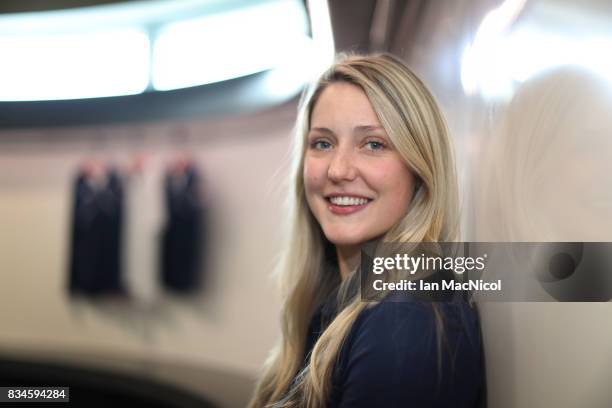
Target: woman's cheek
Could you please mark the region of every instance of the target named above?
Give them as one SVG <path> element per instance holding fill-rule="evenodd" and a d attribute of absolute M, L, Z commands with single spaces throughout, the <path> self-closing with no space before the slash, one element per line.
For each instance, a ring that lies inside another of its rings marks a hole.
<path fill-rule="evenodd" d="M 322 172 L 321 166 L 315 163 L 314 164 L 312 160 L 305 163 L 304 172 L 303 171 L 304 181 L 306 189 L 311 191 L 322 187 L 322 185 L 324 182 L 324 175 Z"/>

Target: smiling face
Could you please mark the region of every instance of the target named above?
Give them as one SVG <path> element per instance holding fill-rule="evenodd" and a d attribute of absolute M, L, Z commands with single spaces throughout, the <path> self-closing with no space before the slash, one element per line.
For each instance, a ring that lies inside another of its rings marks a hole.
<path fill-rule="evenodd" d="M 311 116 L 309 132 L 307 138 L 303 173 L 306 199 L 311 210 L 328 240 L 337 246 L 354 246 L 362 244 L 385 233 L 406 214 L 414 192 L 415 178 L 400 155 L 395 149 L 363 90 L 351 84 L 338 82 L 327 86 L 322 92 L 315 104 Z"/>

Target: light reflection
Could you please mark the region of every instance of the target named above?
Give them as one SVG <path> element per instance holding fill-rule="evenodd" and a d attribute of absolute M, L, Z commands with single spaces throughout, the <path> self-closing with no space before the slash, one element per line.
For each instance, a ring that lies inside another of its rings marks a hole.
<path fill-rule="evenodd" d="M 595 72 L 606 77 L 612 81 L 612 57 L 604 51 L 612 48 L 612 31 L 601 29 L 599 22 L 589 23 L 589 16 L 572 19 L 566 10 L 561 14 L 558 7 L 547 2 L 538 2 L 526 11 L 528 15 L 517 18 L 525 6 L 522 0 L 508 0 L 498 8 L 490 12 L 483 20 L 472 43 L 466 45 L 461 62 L 461 83 L 466 94 L 471 95 L 478 93 L 486 100 L 508 100 L 512 95 L 517 85 L 542 72 L 556 67 L 575 65 Z"/>

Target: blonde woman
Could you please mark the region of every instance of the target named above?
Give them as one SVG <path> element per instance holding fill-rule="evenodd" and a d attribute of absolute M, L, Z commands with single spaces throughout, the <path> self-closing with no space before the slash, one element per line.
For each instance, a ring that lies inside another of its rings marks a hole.
<path fill-rule="evenodd" d="M 438 303 L 407 300 L 403 302 L 362 302 L 358 290 L 360 247 L 370 241 L 415 242 L 457 241 L 458 208 L 457 189 L 452 148 L 443 117 L 433 97 L 420 80 L 399 60 L 389 55 L 341 56 L 303 96 L 296 129 L 291 199 L 291 231 L 280 272 L 283 285 L 282 340 L 269 357 L 250 407 L 476 407 L 481 397 L 483 377 L 479 329 L 475 311 L 464 303 Z"/>

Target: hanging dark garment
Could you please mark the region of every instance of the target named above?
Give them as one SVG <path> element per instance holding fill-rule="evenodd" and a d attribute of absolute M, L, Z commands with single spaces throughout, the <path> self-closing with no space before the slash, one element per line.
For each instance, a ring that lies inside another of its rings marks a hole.
<path fill-rule="evenodd" d="M 122 208 L 123 192 L 120 178 L 116 171 L 110 171 L 103 177 L 95 180 L 82 170 L 77 174 L 73 189 L 74 198 L 72 216 L 71 246 L 69 280 L 69 290 L 71 294 L 80 293 L 86 295 L 118 294 L 123 292 L 120 277 L 120 232 L 122 217 Z"/>
<path fill-rule="evenodd" d="M 188 165 L 182 170 L 172 170 L 167 173 L 165 178 L 166 222 L 162 240 L 161 279 L 163 287 L 170 291 L 187 294 L 199 290 L 201 282 L 201 263 L 203 247 L 203 232 L 204 212 L 200 196 L 200 180 L 194 165 Z"/>

